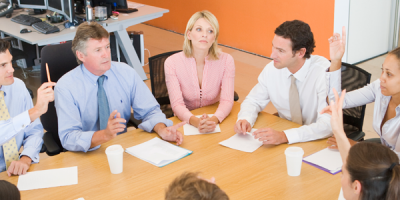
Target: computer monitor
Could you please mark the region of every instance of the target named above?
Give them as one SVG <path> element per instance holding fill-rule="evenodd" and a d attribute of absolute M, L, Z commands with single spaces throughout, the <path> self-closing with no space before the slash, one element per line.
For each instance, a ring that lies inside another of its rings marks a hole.
<path fill-rule="evenodd" d="M 93 6 L 98 6 L 102 5 L 109 4 L 112 6 L 114 6 L 114 3 L 116 3 L 118 9 L 127 9 L 128 7 L 127 0 L 93 0 Z"/>
<path fill-rule="evenodd" d="M 74 19 L 75 21 L 75 15 L 73 7 L 74 5 L 74 0 L 46 0 L 47 2 L 48 10 L 53 11 L 65 16 L 66 18 L 67 19 L 72 22 Z"/>
<path fill-rule="evenodd" d="M 64 10 L 63 12 L 63 0 L 47 0 L 47 4 L 48 8 L 47 9 L 51 11 L 57 12 L 58 13 L 63 14 Z"/>
<path fill-rule="evenodd" d="M 47 1 L 45 0 L 18 0 L 18 5 L 20 8 L 24 8 L 41 9 L 47 9 Z"/>

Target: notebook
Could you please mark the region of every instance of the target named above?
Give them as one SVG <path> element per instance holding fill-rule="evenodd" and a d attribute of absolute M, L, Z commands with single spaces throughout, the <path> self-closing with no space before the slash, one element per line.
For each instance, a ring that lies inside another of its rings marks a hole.
<path fill-rule="evenodd" d="M 193 152 L 191 151 L 172 144 L 161 139 L 156 137 L 143 143 L 126 149 L 126 152 L 140 159 L 145 161 L 158 167 L 162 167 L 176 161 L 189 155 Z"/>
<path fill-rule="evenodd" d="M 303 159 L 303 163 L 304 162 L 318 168 L 334 175 L 340 172 L 343 164 L 342 161 L 339 151 L 326 148 L 324 149 L 304 158 Z"/>

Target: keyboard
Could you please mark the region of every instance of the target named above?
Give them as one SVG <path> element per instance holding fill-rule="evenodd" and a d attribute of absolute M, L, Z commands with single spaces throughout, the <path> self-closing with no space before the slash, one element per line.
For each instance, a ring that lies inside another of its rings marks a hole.
<path fill-rule="evenodd" d="M 38 18 L 27 15 L 26 15 L 23 14 L 19 15 L 15 17 L 11 18 L 11 21 L 21 24 L 25 25 L 30 26 L 33 24 L 40 22 L 42 22 L 42 20 Z"/>
<path fill-rule="evenodd" d="M 45 22 L 39 22 L 32 25 L 32 27 L 38 31 L 42 33 L 47 34 L 57 32 L 61 31 L 60 30 L 57 26 L 50 25 L 49 23 Z"/>

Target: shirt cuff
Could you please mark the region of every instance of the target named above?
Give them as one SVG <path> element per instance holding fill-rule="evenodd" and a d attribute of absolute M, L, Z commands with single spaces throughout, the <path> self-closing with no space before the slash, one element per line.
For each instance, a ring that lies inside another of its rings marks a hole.
<path fill-rule="evenodd" d="M 16 133 L 28 126 L 31 122 L 28 110 L 12 118 L 12 122 Z"/>
<path fill-rule="evenodd" d="M 24 149 L 22 153 L 20 154 L 19 158 L 21 158 L 23 156 L 27 156 L 31 159 L 33 164 L 36 163 L 38 163 L 40 158 L 39 155 L 39 151 L 41 151 L 36 148 L 32 147 L 25 148 L 24 146 Z"/>
<path fill-rule="evenodd" d="M 101 145 L 95 146 L 97 147 L 90 148 L 93 135 L 94 135 L 95 131 L 88 131 L 86 132 L 81 132 L 81 136 L 77 141 L 77 145 L 82 147 L 84 152 L 96 150 L 96 149 L 100 148 Z"/>
<path fill-rule="evenodd" d="M 282 131 L 284 132 L 288 140 L 288 144 L 292 144 L 295 143 L 300 142 L 300 139 L 298 134 L 296 130 L 297 129 L 290 129 Z"/>
<path fill-rule="evenodd" d="M 164 117 L 152 117 L 152 118 L 139 124 L 138 128 L 139 128 L 147 132 L 152 132 L 153 130 L 155 125 L 159 123 L 163 123 L 168 127 L 173 125 L 173 122 L 171 120 L 167 119 Z"/>

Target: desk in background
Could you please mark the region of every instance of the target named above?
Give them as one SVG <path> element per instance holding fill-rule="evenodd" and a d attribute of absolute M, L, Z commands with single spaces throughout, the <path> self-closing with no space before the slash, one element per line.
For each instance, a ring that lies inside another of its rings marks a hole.
<path fill-rule="evenodd" d="M 104 28 L 109 32 L 114 32 L 118 43 L 129 65 L 133 67 L 143 80 L 147 79 L 146 75 L 136 54 L 134 48 L 126 30 L 130 26 L 131 26 L 157 18 L 162 17 L 164 13 L 170 12 L 169 10 L 161 8 L 145 5 L 147 6 L 140 7 L 137 12 L 127 14 L 121 13 L 118 18 L 118 20 L 109 19 L 101 22 Z M 0 17 L 0 23 L 1 25 L 0 30 L 6 34 L 33 45 L 43 46 L 46 45 L 71 40 L 75 37 L 76 29 L 64 29 L 61 22 L 54 25 L 61 25 L 59 27 L 61 31 L 56 33 L 48 34 L 43 34 L 38 32 L 30 26 L 19 24 L 11 21 L 11 18 Z M 19 30 L 27 28 L 34 32 L 21 34 Z M 14 17 L 20 14 L 26 14 L 26 12 L 22 12 L 19 10 L 15 10 L 12 17 Z M 33 17 L 41 18 L 45 16 L 45 15 L 36 15 Z"/>
<path fill-rule="evenodd" d="M 88 153 L 76 152 L 65 152 L 53 157 L 48 157 L 31 166 L 29 171 L 33 171 L 66 167 L 78 166 L 78 184 L 76 185 L 25 191 L 21 192 L 23 200 L 48 199 L 76 199 L 82 196 L 85 200 L 100 199 L 108 200 L 113 199 L 164 199 L 165 190 L 172 180 L 185 171 L 202 172 L 202 176 L 206 178 L 216 177 L 216 182 L 233 200 L 258 199 L 285 199 L 308 200 L 312 199 L 337 200 L 340 189 L 340 174 L 332 175 L 307 164 L 303 163 L 301 175 L 297 177 L 291 177 L 287 175 L 284 151 L 289 145 L 285 144 L 277 146 L 272 145 L 268 146 L 264 145 L 251 154 L 231 149 L 218 144 L 220 142 L 234 135 L 234 127 L 240 107 L 239 103 L 235 102 L 231 113 L 220 125 L 222 132 L 208 135 L 184 136 L 182 147 L 193 151 L 193 154 L 161 168 L 155 166 L 128 154 L 124 152 L 124 170 L 121 174 L 111 175 L 105 151 L 106 147 L 115 144 L 121 144 L 124 149 L 144 142 L 158 136 L 154 133 L 148 133 L 139 129 L 122 134 L 102 145 L 100 149 Z M 277 130 L 283 130 L 300 126 L 299 125 L 269 114 L 261 112 L 254 128 L 269 126 Z M 290 145 L 303 147 L 306 156 L 327 147 L 326 139 L 317 141 Z M 205 113 L 215 113 L 217 105 L 194 109 L 193 114 L 198 115 Z M 18 176 L 8 177 L 4 171 L 0 177 L 17 185 Z M 174 124 L 180 122 L 178 118 L 172 117 Z"/>

